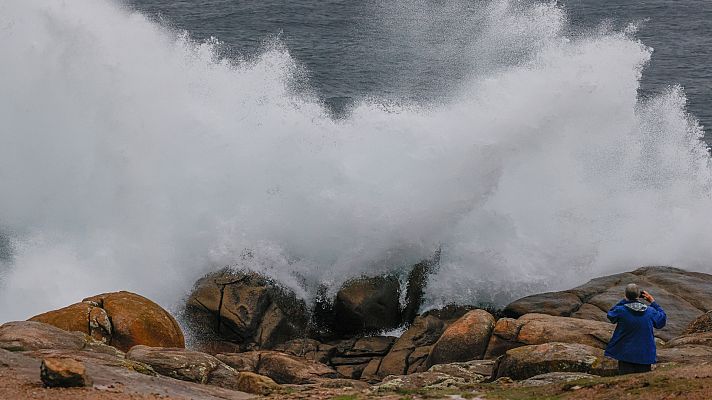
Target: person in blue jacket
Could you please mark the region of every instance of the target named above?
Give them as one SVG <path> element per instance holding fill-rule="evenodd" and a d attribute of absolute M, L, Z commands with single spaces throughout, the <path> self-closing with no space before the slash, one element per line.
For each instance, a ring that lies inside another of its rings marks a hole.
<path fill-rule="evenodd" d="M 656 363 L 656 346 L 652 328 L 661 329 L 666 325 L 666 315 L 664 311 L 655 301 L 652 295 L 645 291 L 641 291 L 636 284 L 628 284 L 625 290 L 625 298 L 612 307 L 607 314 L 607 318 L 613 323 L 617 324 L 614 332 L 605 351 L 605 355 L 618 360 L 618 368 L 619 374 L 646 372 L 651 371 L 651 365 Z M 642 303 L 639 298 L 647 299 L 649 305 Z"/>

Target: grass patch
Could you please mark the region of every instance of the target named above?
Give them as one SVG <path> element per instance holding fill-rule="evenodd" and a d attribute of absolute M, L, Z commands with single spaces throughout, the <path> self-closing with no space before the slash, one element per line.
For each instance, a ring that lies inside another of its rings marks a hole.
<path fill-rule="evenodd" d="M 706 394 L 712 392 L 712 379 L 708 377 L 701 379 L 692 377 L 668 376 L 650 373 L 648 374 L 597 378 L 593 379 L 587 378 L 564 383 L 530 387 L 482 385 L 482 393 L 487 399 L 528 400 L 550 400 L 604 398 L 612 398 L 630 396 L 634 398 L 708 398 Z M 705 396 L 700 397 L 703 392 Z"/>
<path fill-rule="evenodd" d="M 465 388 L 429 388 L 407 389 L 401 389 L 392 390 L 393 393 L 404 396 L 400 399 L 409 400 L 414 398 L 423 399 L 442 399 L 444 396 L 455 395 L 468 399 L 476 397 L 477 393 L 469 391 Z M 386 395 L 386 392 L 381 393 Z"/>

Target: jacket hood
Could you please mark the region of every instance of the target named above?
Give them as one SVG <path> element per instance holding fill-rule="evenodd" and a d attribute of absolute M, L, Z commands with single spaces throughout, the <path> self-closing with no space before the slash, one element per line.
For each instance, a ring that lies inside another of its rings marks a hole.
<path fill-rule="evenodd" d="M 636 301 L 630 303 L 624 304 L 624 306 L 635 312 L 637 312 L 641 313 L 646 311 L 648 307 L 648 306 L 642 303 Z"/>

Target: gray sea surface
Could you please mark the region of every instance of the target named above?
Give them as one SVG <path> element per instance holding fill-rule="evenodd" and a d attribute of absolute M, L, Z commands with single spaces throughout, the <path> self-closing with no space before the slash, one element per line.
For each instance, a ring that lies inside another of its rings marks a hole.
<path fill-rule="evenodd" d="M 227 57 L 248 58 L 258 53 L 268 43 L 276 38 L 288 48 L 293 57 L 305 67 L 306 86 L 337 112 L 357 100 L 372 96 L 391 100 L 438 99 L 446 95 L 471 69 L 466 52 L 457 53 L 458 42 L 465 46 L 469 37 L 477 34 L 477 14 L 471 10 L 481 7 L 481 1 L 434 1 L 262 0 L 256 1 L 210 0 L 124 0 L 129 6 L 176 29 L 188 31 L 193 39 L 204 40 L 214 37 L 224 44 L 223 51 Z M 637 38 L 654 49 L 652 60 L 644 71 L 640 94 L 643 98 L 664 90 L 671 85 L 681 85 L 687 94 L 690 112 L 706 127 L 712 127 L 712 80 L 707 67 L 712 64 L 712 0 L 561 0 L 569 17 L 572 34 L 598 29 L 603 25 L 622 30 L 633 22 L 638 28 Z"/>

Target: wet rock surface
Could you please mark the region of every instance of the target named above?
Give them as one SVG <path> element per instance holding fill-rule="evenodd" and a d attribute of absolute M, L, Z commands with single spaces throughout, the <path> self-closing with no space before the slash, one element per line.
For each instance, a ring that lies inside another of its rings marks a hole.
<path fill-rule="evenodd" d="M 356 279 L 345 283 L 343 287 L 338 291 L 334 303 L 334 329 L 338 334 L 345 335 L 366 334 L 396 328 L 401 324 L 400 295 L 400 282 L 396 276 L 378 276 L 374 277 Z"/>
<path fill-rule="evenodd" d="M 405 306 L 402 313 L 402 321 L 409 324 L 413 322 L 418 315 L 419 310 L 423 303 L 425 289 L 430 275 L 436 271 L 440 261 L 441 250 L 437 250 L 431 258 L 424 260 L 413 266 L 408 276 L 405 297 Z"/>
<path fill-rule="evenodd" d="M 242 351 L 257 347 L 270 348 L 296 338 L 304 336 L 309 318 L 306 304 L 292 293 L 279 286 L 273 281 L 257 273 L 246 271 L 238 271 L 227 268 L 208 275 L 197 281 L 187 301 L 184 315 L 187 323 L 198 336 L 210 341 L 224 339 L 239 344 Z"/>

